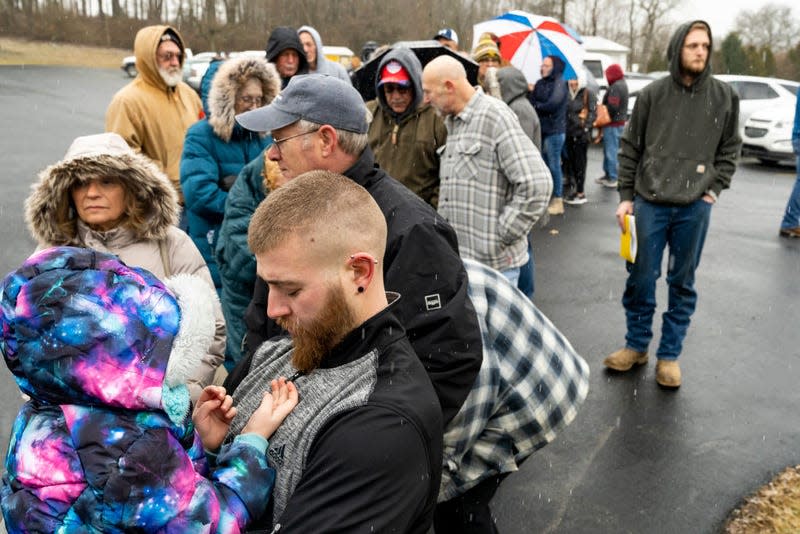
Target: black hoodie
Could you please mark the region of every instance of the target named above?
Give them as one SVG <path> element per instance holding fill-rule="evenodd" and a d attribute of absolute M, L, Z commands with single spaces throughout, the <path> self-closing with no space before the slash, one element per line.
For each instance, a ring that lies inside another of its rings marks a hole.
<path fill-rule="evenodd" d="M 619 156 L 619 190 L 621 200 L 632 200 L 635 194 L 653 203 L 683 205 L 696 201 L 710 189 L 717 195 L 730 185 L 741 143 L 738 131 L 739 98 L 729 85 L 714 78 L 711 74 L 712 40 L 705 69 L 689 86 L 683 84 L 680 67 L 682 47 L 692 25 L 696 22 L 709 26 L 703 21 L 693 21 L 680 26 L 671 39 L 668 50 L 668 57 L 671 75 L 651 83 L 640 92 L 627 128 L 621 140 Z"/>
<path fill-rule="evenodd" d="M 291 49 L 297 51 L 299 55 L 299 68 L 295 75 L 304 74 L 308 73 L 309 67 L 305 52 L 296 30 L 290 27 L 282 26 L 274 29 L 271 33 L 266 46 L 266 51 L 267 61 L 274 63 L 280 53 L 287 49 Z M 285 78 L 281 77 L 282 83 L 282 88 L 285 88 L 291 77 Z"/>
<path fill-rule="evenodd" d="M 566 114 L 569 95 L 567 83 L 563 78 L 564 62 L 558 56 L 551 56 L 553 63 L 553 69 L 549 75 L 537 81 L 529 97 L 531 103 L 534 107 L 540 121 L 542 138 L 566 132 Z"/>

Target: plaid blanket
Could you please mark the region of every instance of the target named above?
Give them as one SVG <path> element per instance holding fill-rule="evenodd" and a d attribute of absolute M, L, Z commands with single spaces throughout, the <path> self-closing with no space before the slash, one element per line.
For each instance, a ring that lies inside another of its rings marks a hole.
<path fill-rule="evenodd" d="M 489 476 L 517 470 L 521 461 L 554 439 L 557 432 L 573 420 L 588 391 L 589 367 L 575 351 L 568 341 L 540 311 L 499 272 L 466 258 L 464 262 L 469 278 L 469 294 L 478 316 L 483 342 L 483 362 L 475 384 L 460 411 L 447 427 L 444 437 L 444 460 L 439 502 L 449 500 L 471 488 Z"/>

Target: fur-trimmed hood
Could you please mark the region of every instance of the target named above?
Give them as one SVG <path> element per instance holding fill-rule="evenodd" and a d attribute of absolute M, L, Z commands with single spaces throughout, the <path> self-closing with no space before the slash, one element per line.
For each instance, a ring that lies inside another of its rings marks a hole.
<path fill-rule="evenodd" d="M 249 79 L 254 78 L 260 81 L 264 99 L 264 105 L 268 105 L 277 95 L 280 90 L 280 79 L 274 65 L 261 58 L 246 57 L 228 59 L 219 68 L 213 79 L 208 98 L 208 106 L 210 113 L 209 123 L 216 135 L 226 142 L 230 141 L 235 127 L 239 127 L 235 120 L 235 105 L 238 91 Z"/>
<path fill-rule="evenodd" d="M 126 190 L 135 193 L 136 204 L 144 211 L 141 224 L 132 228 L 138 239 L 163 239 L 169 227 L 177 224 L 180 211 L 176 192 L 166 175 L 147 157 L 134 152 L 118 134 L 106 133 L 77 138 L 70 147 L 64 159 L 42 171 L 25 202 L 25 216 L 29 230 L 40 246 L 79 245 L 77 225 L 78 217 L 71 198 L 71 187 L 93 178 L 110 175 L 118 177 L 127 184 Z"/>

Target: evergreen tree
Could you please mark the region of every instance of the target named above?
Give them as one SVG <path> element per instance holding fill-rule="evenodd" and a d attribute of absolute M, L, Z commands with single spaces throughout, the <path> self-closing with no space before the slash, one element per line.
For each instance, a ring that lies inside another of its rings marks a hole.
<path fill-rule="evenodd" d="M 747 71 L 747 56 L 740 37 L 737 32 L 732 32 L 726 36 L 722 43 L 721 48 L 721 60 L 720 71 L 729 74 L 745 74 Z"/>

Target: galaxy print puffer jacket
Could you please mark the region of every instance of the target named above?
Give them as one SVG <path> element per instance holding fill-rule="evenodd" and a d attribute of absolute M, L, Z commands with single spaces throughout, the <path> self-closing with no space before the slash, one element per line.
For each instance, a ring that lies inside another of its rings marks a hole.
<path fill-rule="evenodd" d="M 127 267 L 113 256 L 88 249 L 61 247 L 39 251 L 0 284 L 0 349 L 21 390 L 31 398 L 21 407 L 12 431 L 0 493 L 3 514 L 8 532 L 237 532 L 244 529 L 252 514 L 264 511 L 274 479 L 263 450 L 241 439 L 221 451 L 212 471 L 190 419 L 188 390 L 181 382 L 213 337 L 214 321 L 208 293 L 214 293 L 202 280 L 190 290 L 179 280 L 165 285 L 145 270 Z M 199 317 L 191 317 L 193 310 L 202 312 Z"/>

